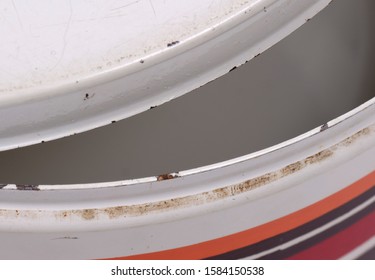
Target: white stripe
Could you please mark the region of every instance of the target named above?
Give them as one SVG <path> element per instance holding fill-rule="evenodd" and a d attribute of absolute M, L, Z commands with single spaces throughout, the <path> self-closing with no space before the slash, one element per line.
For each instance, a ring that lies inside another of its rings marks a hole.
<path fill-rule="evenodd" d="M 340 258 L 340 259 L 344 259 L 349 260 L 355 259 L 359 257 L 371 249 L 375 247 L 375 236 L 373 236 L 373 237 L 366 241 L 364 243 L 357 247 L 353 250 Z"/>
<path fill-rule="evenodd" d="M 271 249 L 243 258 L 246 259 L 256 259 L 275 252 L 279 250 L 284 250 L 295 245 L 304 241 L 336 225 L 349 218 L 362 210 L 368 206 L 375 202 L 375 197 L 372 197 L 372 198 L 343 215 L 314 230 L 303 235 Z"/>

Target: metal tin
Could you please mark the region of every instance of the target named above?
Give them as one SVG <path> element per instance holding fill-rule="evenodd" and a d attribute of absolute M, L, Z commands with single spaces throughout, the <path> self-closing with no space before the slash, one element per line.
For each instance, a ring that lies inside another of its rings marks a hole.
<path fill-rule="evenodd" d="M 45 259 L 185 259 L 208 258 L 214 259 L 253 258 L 292 259 L 373 258 L 374 239 L 375 131 L 375 99 L 371 99 L 352 110 L 303 134 L 286 141 L 244 156 L 198 168 L 138 179 L 101 183 L 64 185 L 0 184 L 0 243 L 1 247 L 0 258 Z"/>

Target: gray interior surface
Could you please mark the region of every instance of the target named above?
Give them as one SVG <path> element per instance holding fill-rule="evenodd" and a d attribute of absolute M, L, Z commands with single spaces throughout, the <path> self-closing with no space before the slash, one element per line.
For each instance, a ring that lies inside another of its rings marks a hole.
<path fill-rule="evenodd" d="M 296 136 L 322 124 L 356 107 L 374 96 L 375 82 L 375 49 L 374 22 L 375 1 L 369 0 L 336 0 L 319 14 L 291 35 L 261 55 L 226 75 L 184 96 L 151 110 L 108 126 L 77 135 L 50 142 L 0 153 L 0 183 L 35 184 L 55 184 L 101 182 L 144 177 L 194 168 L 230 159 L 268 147 Z"/>

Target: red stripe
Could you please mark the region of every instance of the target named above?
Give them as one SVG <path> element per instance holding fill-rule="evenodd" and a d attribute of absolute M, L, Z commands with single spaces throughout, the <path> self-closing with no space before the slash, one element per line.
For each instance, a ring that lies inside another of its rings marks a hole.
<path fill-rule="evenodd" d="M 286 259 L 301 260 L 314 260 L 318 259 L 323 260 L 331 260 L 340 258 L 368 240 L 375 235 L 375 210 L 351 226 L 328 238 L 314 246 L 310 248 L 300 252 Z"/>

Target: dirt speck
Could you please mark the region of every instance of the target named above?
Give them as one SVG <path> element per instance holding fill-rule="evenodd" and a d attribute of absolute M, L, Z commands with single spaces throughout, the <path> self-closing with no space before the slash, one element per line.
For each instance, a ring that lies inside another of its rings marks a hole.
<path fill-rule="evenodd" d="M 171 47 L 174 46 L 180 42 L 178 41 L 174 41 L 172 42 L 167 44 L 167 47 Z"/>
<path fill-rule="evenodd" d="M 320 132 L 322 132 L 329 128 L 328 123 L 323 124 L 320 128 Z"/>
<path fill-rule="evenodd" d="M 23 190 L 23 191 L 25 190 L 38 191 L 40 190 L 38 185 L 23 185 L 17 184 L 19 185 L 16 185 L 17 190 Z"/>
<path fill-rule="evenodd" d="M 228 71 L 231 72 L 235 70 L 236 69 L 238 68 L 235 66 L 233 68 Z"/>
<path fill-rule="evenodd" d="M 55 238 L 52 240 L 78 240 L 79 238 L 78 237 L 64 236 L 62 237 Z"/>

